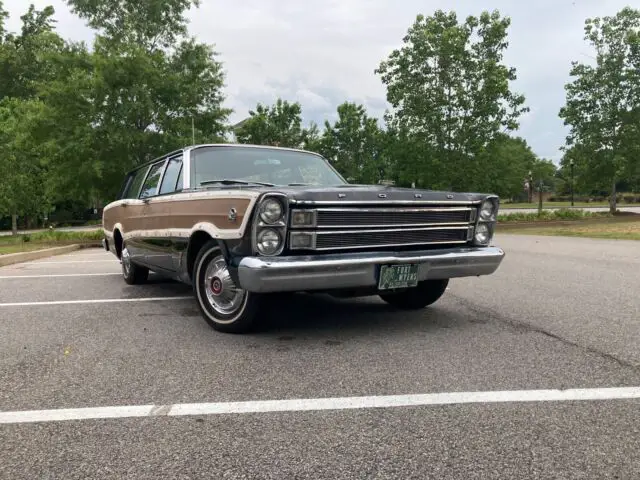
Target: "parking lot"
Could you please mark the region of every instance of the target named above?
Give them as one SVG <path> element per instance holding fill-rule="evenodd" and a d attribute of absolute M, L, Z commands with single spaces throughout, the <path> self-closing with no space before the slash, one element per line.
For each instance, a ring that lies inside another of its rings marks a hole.
<path fill-rule="evenodd" d="M 323 296 L 284 295 L 274 298 L 261 330 L 246 336 L 216 333 L 200 318 L 190 287 L 152 276 L 148 285 L 130 286 L 122 281 L 118 260 L 97 248 L 0 269 L 0 479 L 141 478 L 403 478 L 551 478 L 640 479 L 640 255 L 636 242 L 499 235 L 495 240 L 508 254 L 498 272 L 490 277 L 453 280 L 441 301 L 421 312 L 397 311 L 376 298 L 338 300 Z"/>

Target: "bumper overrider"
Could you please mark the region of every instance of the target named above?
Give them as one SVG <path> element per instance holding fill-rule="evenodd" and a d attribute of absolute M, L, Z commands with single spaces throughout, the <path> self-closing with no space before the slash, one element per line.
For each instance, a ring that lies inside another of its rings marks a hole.
<path fill-rule="evenodd" d="M 256 293 L 342 289 L 365 287 L 377 287 L 381 265 L 418 264 L 418 281 L 437 279 L 489 275 L 495 272 L 506 254 L 500 247 L 458 247 L 458 248 L 404 252 L 377 252 L 298 256 L 270 257 L 244 257 L 239 263 L 237 272 L 241 288 Z"/>

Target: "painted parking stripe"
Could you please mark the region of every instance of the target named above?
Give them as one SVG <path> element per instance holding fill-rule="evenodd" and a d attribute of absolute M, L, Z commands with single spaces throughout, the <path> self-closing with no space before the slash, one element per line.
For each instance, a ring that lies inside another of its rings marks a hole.
<path fill-rule="evenodd" d="M 265 413 L 339 410 L 450 405 L 455 404 L 480 404 L 503 403 L 534 402 L 591 401 L 640 399 L 640 387 L 624 387 L 620 388 L 596 388 L 586 389 L 462 392 L 402 395 L 328 398 L 208 403 L 120 406 L 0 412 L 0 424 L 8 424 L 78 420 L 105 419 L 143 417 Z"/>
<path fill-rule="evenodd" d="M 0 276 L 0 280 L 13 279 L 22 279 L 45 278 L 68 277 L 89 277 L 122 275 L 122 272 L 116 272 L 114 273 L 90 273 L 68 274 L 53 274 L 31 275 L 12 275 Z"/>
<path fill-rule="evenodd" d="M 140 302 L 163 301 L 174 301 L 179 300 L 192 299 L 192 296 L 175 296 L 173 297 L 161 297 L 139 298 L 123 298 L 101 299 L 75 300 L 53 301 L 29 302 L 5 303 L 0 303 L 0 307 L 15 307 L 38 306 L 64 305 L 83 304 L 117 303 L 122 302 Z"/>
<path fill-rule="evenodd" d="M 47 265 L 59 264 L 82 263 L 106 263 L 104 262 L 115 263 L 119 261 L 112 259 L 107 259 L 103 260 L 74 260 L 52 261 L 43 261 L 25 262 L 21 265 Z"/>

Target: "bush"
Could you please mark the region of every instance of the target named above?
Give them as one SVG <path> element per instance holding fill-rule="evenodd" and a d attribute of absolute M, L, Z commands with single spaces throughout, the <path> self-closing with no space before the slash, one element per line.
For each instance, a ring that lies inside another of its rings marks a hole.
<path fill-rule="evenodd" d="M 90 231 L 72 232 L 51 230 L 28 234 L 13 236 L 0 236 L 0 245 L 15 244 L 26 242 L 47 244 L 62 243 L 85 243 L 98 241 L 103 238 L 103 231 L 101 230 Z"/>
<path fill-rule="evenodd" d="M 587 218 L 602 217 L 608 217 L 612 215 L 607 212 L 594 212 L 577 209 L 564 209 L 550 210 L 542 210 L 540 216 L 537 212 L 525 213 L 499 214 L 498 219 L 499 223 L 518 222 L 529 222 L 561 220 L 579 220 Z"/>

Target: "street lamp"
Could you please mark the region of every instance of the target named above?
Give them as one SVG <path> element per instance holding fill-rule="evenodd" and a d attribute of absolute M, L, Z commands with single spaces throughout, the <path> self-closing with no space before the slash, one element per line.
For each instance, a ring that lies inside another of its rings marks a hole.
<path fill-rule="evenodd" d="M 571 205 L 573 208 L 574 204 L 574 160 L 570 158 L 570 169 L 571 181 L 570 185 L 571 199 Z"/>
<path fill-rule="evenodd" d="M 528 202 L 531 203 L 533 202 L 533 187 L 534 189 L 533 181 L 532 172 L 530 169 L 528 173 L 529 195 Z"/>

